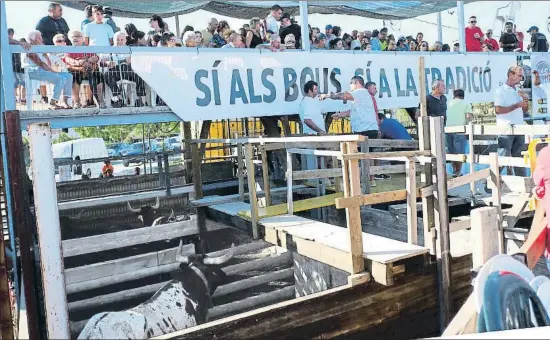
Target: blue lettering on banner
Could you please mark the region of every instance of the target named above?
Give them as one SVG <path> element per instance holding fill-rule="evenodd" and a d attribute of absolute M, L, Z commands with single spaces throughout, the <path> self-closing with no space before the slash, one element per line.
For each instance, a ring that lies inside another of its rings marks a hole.
<path fill-rule="evenodd" d="M 249 95 L 250 103 L 261 103 L 262 101 L 262 96 L 258 95 L 256 95 L 254 89 L 253 70 L 251 69 L 247 69 L 247 78 Z"/>
<path fill-rule="evenodd" d="M 204 107 L 209 105 L 211 101 L 211 92 L 209 87 L 201 81 L 204 78 L 208 79 L 208 71 L 204 70 L 200 69 L 202 70 L 198 70 L 195 74 L 195 87 L 204 94 L 203 98 L 196 97 L 196 105 L 200 107 Z"/>
<path fill-rule="evenodd" d="M 417 91 L 415 82 L 412 70 L 409 67 L 407 70 L 407 85 L 406 83 L 407 89 L 407 96 L 411 96 L 411 92 L 412 92 L 414 96 L 418 96 L 418 91 Z"/>
<path fill-rule="evenodd" d="M 296 86 L 297 75 L 294 69 L 290 68 L 284 68 L 283 73 L 285 93 L 285 102 L 291 102 L 297 99 L 299 91 L 297 84 Z"/>
<path fill-rule="evenodd" d="M 263 102 L 267 103 L 271 103 L 275 101 L 276 97 L 276 88 L 272 82 L 266 78 L 269 76 L 273 76 L 274 72 L 274 70 L 270 68 L 267 68 L 262 71 L 261 79 L 262 77 L 262 83 L 264 87 L 268 90 L 269 90 L 269 94 L 268 95 L 264 94 L 263 97 Z"/>
<path fill-rule="evenodd" d="M 240 73 L 238 69 L 234 69 L 232 73 L 231 83 L 230 90 L 231 88 L 230 99 L 230 105 L 234 105 L 237 98 L 240 98 L 244 104 L 248 104 L 248 100 L 246 94 L 240 75 Z"/>
<path fill-rule="evenodd" d="M 456 89 L 455 86 L 454 77 L 452 71 L 450 67 L 447 67 L 445 73 L 446 73 L 446 77 L 445 82 L 446 82 L 447 94 L 449 91 L 453 91 Z"/>
<path fill-rule="evenodd" d="M 406 95 L 404 90 L 401 90 L 401 88 L 399 76 L 399 71 L 398 69 L 394 69 L 395 80 L 396 84 L 397 92 L 397 97 L 405 97 Z"/>
<path fill-rule="evenodd" d="M 388 98 L 392 97 L 391 91 L 386 75 L 385 69 L 381 68 L 380 71 L 380 81 L 379 98 L 383 98 L 384 93 L 386 94 Z"/>
<path fill-rule="evenodd" d="M 466 73 L 463 67 L 458 66 L 457 68 L 456 66 L 456 89 L 461 89 L 467 92 L 466 89 L 466 82 L 467 84 L 466 77 L 467 79 Z"/>
<path fill-rule="evenodd" d="M 300 76 L 300 90 L 303 96 L 305 96 L 305 93 L 303 93 L 304 86 L 306 82 L 310 80 L 314 80 L 313 70 L 309 67 L 304 67 L 306 68 L 302 69 Z"/>
<path fill-rule="evenodd" d="M 337 78 L 336 76 L 339 75 L 341 75 L 341 70 L 338 68 L 334 68 L 331 73 L 330 76 L 330 81 L 332 85 L 335 89 L 335 92 L 340 92 L 342 91 L 342 87 L 340 82 Z"/>
<path fill-rule="evenodd" d="M 219 83 L 218 72 L 217 70 L 213 70 L 212 73 L 213 81 L 214 97 L 215 105 L 221 105 L 221 100 L 220 96 Z M 214 65 L 217 66 L 217 64 Z"/>

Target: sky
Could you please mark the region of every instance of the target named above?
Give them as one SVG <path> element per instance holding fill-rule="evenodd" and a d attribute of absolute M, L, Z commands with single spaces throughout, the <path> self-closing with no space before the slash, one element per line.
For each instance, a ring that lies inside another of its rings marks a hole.
<path fill-rule="evenodd" d="M 10 28 L 14 28 L 16 38 L 25 37 L 28 32 L 34 29 L 37 22 L 47 14 L 48 1 L 21 1 L 7 0 L 6 5 L 8 18 L 7 23 Z M 519 30 L 525 32 L 530 26 L 538 26 L 541 32 L 547 34 L 546 22 L 550 14 L 550 1 L 519 1 L 521 6 L 515 15 L 515 21 Z M 309 22 L 312 27 L 320 27 L 322 31 L 326 24 L 338 25 L 346 32 L 350 32 L 355 29 L 362 30 L 368 30 L 379 29 L 383 27 L 383 20 L 344 15 L 328 15 L 314 14 L 309 16 Z M 400 35 L 411 35 L 415 36 L 417 32 L 424 32 L 424 40 L 433 43 L 437 38 L 436 14 L 431 14 L 412 19 L 397 21 L 386 21 L 389 33 L 393 33 L 396 37 Z M 476 14 L 478 21 L 478 25 L 484 30 L 493 28 L 496 37 L 502 28 L 495 21 L 497 9 L 509 5 L 511 1 L 480 1 L 465 5 L 465 18 Z M 203 30 L 209 18 L 214 17 L 220 20 L 227 20 L 231 27 L 237 29 L 248 21 L 226 17 L 200 10 L 191 14 L 180 15 L 180 28 L 190 24 L 197 30 Z M 451 44 L 458 40 L 457 19 L 457 12 L 456 8 L 442 12 L 443 34 L 443 42 Z M 80 29 L 80 23 L 84 19 L 83 12 L 64 7 L 64 17 L 71 29 Z M 145 32 L 149 30 L 148 19 L 123 18 L 114 16 L 117 26 L 123 28 L 125 24 L 132 22 L 141 30 Z M 168 22 L 170 30 L 175 31 L 175 18 L 164 19 Z M 510 14 L 510 6 L 500 14 Z M 300 24 L 300 19 L 297 15 L 296 19 Z M 528 40 L 530 35 L 525 34 Z"/>

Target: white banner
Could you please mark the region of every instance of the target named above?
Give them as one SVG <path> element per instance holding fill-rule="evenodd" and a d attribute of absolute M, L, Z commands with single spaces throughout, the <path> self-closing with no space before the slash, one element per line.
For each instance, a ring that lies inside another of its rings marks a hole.
<path fill-rule="evenodd" d="M 349 90 L 350 79 L 355 75 L 362 75 L 366 81 L 374 81 L 378 87 L 378 105 L 379 109 L 416 107 L 419 103 L 418 91 L 419 55 L 411 54 L 388 55 L 380 54 L 322 52 L 318 53 L 302 52 L 263 53 L 227 52 L 220 50 L 215 52 L 133 53 L 132 58 L 132 68 L 139 74 L 179 117 L 186 121 L 207 120 L 289 114 L 298 113 L 299 104 L 303 96 L 303 85 L 310 80 L 315 80 L 319 85 L 319 93 L 337 92 Z M 464 88 L 466 101 L 473 103 L 493 101 L 493 93 L 499 85 L 506 81 L 506 72 L 510 66 L 516 65 L 516 55 L 496 55 L 478 54 L 459 55 L 440 53 L 425 56 L 426 86 L 429 94 L 432 81 L 436 79 L 444 79 L 448 89 L 448 99 L 452 99 L 452 89 Z M 346 106 L 341 102 L 334 102 L 334 111 L 344 110 Z"/>
<path fill-rule="evenodd" d="M 550 91 L 550 55 L 545 53 L 546 54 L 537 54 L 532 56 L 531 61 L 531 71 L 538 71 L 540 78 L 540 84 L 536 84 L 536 78 L 534 74 L 531 75 L 532 91 L 532 108 L 533 116 L 542 115 L 548 115 L 548 104 L 547 95 Z M 540 120 L 538 124 L 543 124 Z"/>

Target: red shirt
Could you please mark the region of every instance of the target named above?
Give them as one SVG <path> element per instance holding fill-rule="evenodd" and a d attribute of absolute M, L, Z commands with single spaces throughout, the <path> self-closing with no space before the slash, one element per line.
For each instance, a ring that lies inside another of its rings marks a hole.
<path fill-rule="evenodd" d="M 67 53 L 67 57 L 78 60 L 79 59 L 83 59 L 87 57 L 91 57 L 95 55 L 96 54 L 90 53 Z"/>
<path fill-rule="evenodd" d="M 471 52 L 480 52 L 481 50 L 481 42 L 479 38 L 475 38 L 474 36 L 477 32 L 478 34 L 481 39 L 484 35 L 482 31 L 479 27 L 477 27 L 477 26 L 473 28 L 467 27 L 465 29 L 466 51 Z"/>
<path fill-rule="evenodd" d="M 494 39 L 492 38 L 490 39 L 486 39 L 486 43 L 491 45 L 492 46 L 494 51 L 499 51 L 500 45 L 499 47 L 499 43 Z"/>
<path fill-rule="evenodd" d="M 523 46 L 524 46 L 523 42 L 524 38 L 524 34 L 521 32 L 517 32 L 515 33 L 517 40 L 518 38 L 519 46 L 520 50 L 523 51 Z"/>

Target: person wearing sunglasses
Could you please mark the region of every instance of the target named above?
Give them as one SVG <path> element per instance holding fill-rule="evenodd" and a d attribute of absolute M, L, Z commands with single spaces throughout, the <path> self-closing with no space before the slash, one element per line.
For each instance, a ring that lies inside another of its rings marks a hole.
<path fill-rule="evenodd" d="M 477 17 L 473 16 L 469 18 L 469 25 L 465 29 L 466 51 L 469 52 L 481 52 L 481 46 L 483 39 L 484 35 L 481 29 L 477 25 Z"/>

